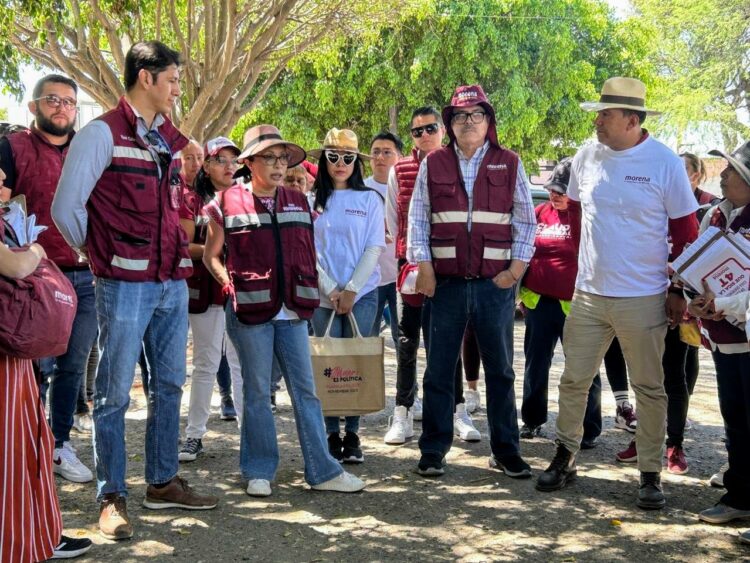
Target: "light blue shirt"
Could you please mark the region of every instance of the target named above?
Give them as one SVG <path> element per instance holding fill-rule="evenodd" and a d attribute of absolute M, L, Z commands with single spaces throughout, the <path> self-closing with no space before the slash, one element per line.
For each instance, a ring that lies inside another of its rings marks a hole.
<path fill-rule="evenodd" d="M 430 221 L 431 209 L 428 188 L 428 170 L 425 158 L 420 165 L 409 209 L 407 239 L 407 260 L 413 264 L 425 261 L 432 261 L 430 246 L 431 225 Z M 519 158 L 515 190 L 513 194 L 513 204 L 511 217 L 512 239 L 511 259 L 529 262 L 533 256 L 536 220 L 528 182 L 522 162 Z M 473 187 L 483 159 L 489 148 L 489 142 L 485 141 L 484 145 L 470 158 L 466 158 L 456 144 L 453 144 L 458 158 L 459 166 L 468 198 L 469 210 L 473 209 Z M 468 229 L 471 230 L 471 213 L 469 213 Z"/>

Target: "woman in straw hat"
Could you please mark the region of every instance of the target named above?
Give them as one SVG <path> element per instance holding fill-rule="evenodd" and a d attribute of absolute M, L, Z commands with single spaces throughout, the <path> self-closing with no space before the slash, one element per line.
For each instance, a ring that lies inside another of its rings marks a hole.
<path fill-rule="evenodd" d="M 277 128 L 269 124 L 250 128 L 245 137 L 246 145 L 238 159 L 251 172 L 252 186 L 238 183 L 206 206 L 210 219 L 203 260 L 230 299 L 226 309 L 227 331 L 239 354 L 244 385 L 244 399 L 242 407 L 240 466 L 244 478 L 248 480 L 247 495 L 263 497 L 270 495 L 279 460 L 275 423 L 271 407 L 271 376 L 274 357 L 279 362 L 293 406 L 299 439 L 305 463 L 305 479 L 313 489 L 355 493 L 366 486 L 359 478 L 345 472 L 327 452 L 320 403 L 315 392 L 308 342 L 307 321 L 319 303 L 312 221 L 309 207 L 303 193 L 283 187 L 287 167 L 301 163 L 306 153 L 298 146 L 283 140 Z"/>
<path fill-rule="evenodd" d="M 334 337 L 353 337 L 353 330 L 347 315 L 352 314 L 363 336 L 370 336 L 377 309 L 377 290 L 380 278 L 378 257 L 385 248 L 383 201 L 376 191 L 366 187 L 363 180 L 363 160 L 370 157 L 359 152 L 357 135 L 350 130 L 333 128 L 327 134 L 322 148 L 309 151 L 310 155 L 322 161 L 312 190 L 315 194 L 315 210 L 320 213 L 315 222 L 315 243 L 318 260 L 319 285 L 321 292 L 321 302 L 312 319 L 313 330 L 317 336 L 323 335 L 333 315 L 330 335 Z M 325 421 L 330 455 L 345 463 L 362 463 L 364 459 L 359 440 L 359 416 L 346 416 L 344 440 L 341 439 L 339 417 L 326 417 Z"/>

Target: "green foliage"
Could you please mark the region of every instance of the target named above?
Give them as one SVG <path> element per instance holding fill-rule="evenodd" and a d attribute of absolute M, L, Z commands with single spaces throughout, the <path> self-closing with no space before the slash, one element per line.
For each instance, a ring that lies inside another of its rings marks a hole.
<path fill-rule="evenodd" d="M 662 120 L 663 128 L 680 137 L 687 129 L 699 129 L 708 122 L 719 123 L 726 148 L 731 149 L 750 137 L 750 128 L 747 124 L 747 113 L 750 109 L 750 3 L 746 0 L 634 0 L 640 22 L 649 22 L 655 39 L 650 59 L 657 68 L 659 77 L 654 94 L 654 103 L 667 113 Z M 740 122 L 738 112 L 745 115 L 746 124 Z"/>
<path fill-rule="evenodd" d="M 445 106 L 457 84 L 481 83 L 496 109 L 500 141 L 519 152 L 530 165 L 539 158 L 568 154 L 591 133 L 591 119 L 577 107 L 581 101 L 596 98 L 602 82 L 611 75 L 625 74 L 651 80 L 644 38 L 630 33 L 612 18 L 605 4 L 591 0 L 435 0 L 423 3 L 419 12 L 403 17 L 367 40 L 338 38 L 293 60 L 259 106 L 239 122 L 232 135 L 239 141 L 246 126 L 263 122 L 277 124 L 286 136 L 310 148 L 317 146 L 330 127 L 347 127 L 356 131 L 365 147 L 373 134 L 393 126 L 407 142 L 411 110 L 422 105 Z M 391 112 L 395 112 L 396 122 L 390 123 Z"/>

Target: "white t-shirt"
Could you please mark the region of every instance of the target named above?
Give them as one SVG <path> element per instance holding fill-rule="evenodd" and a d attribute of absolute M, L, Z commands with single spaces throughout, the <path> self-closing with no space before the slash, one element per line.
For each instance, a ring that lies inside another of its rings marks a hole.
<path fill-rule="evenodd" d="M 397 260 L 395 256 L 395 235 L 391 233 L 391 242 L 386 242 L 385 251 L 380 254 L 378 263 L 380 267 L 381 273 L 380 286 L 391 284 L 396 282 L 398 274 L 398 267 Z M 379 183 L 371 176 L 364 180 L 365 185 L 378 191 L 383 198 L 383 204 L 385 210 L 385 199 L 387 195 L 388 184 L 383 183 Z"/>
<path fill-rule="evenodd" d="M 683 217 L 695 211 L 697 207 L 682 160 L 667 147 L 650 137 L 630 149 L 616 151 L 598 142 L 583 147 L 573 158 L 568 194 L 571 199 L 581 202 L 582 213 L 579 261 L 576 288 L 598 295 L 616 297 L 635 297 L 659 294 L 668 287 L 667 261 L 668 257 L 668 220 Z"/>
<path fill-rule="evenodd" d="M 339 288 L 344 288 L 350 280 L 359 261 L 368 247 L 385 247 L 384 213 L 382 200 L 378 194 L 370 190 L 363 191 L 359 190 L 346 189 L 333 191 L 327 202 L 326 208 L 317 218 L 314 223 L 315 243 L 319 263 L 323 269 Z M 377 265 L 365 284 L 355 297 L 355 303 L 362 296 L 377 288 L 380 280 L 380 269 Z M 321 306 L 332 307 L 328 296 L 321 293 Z"/>

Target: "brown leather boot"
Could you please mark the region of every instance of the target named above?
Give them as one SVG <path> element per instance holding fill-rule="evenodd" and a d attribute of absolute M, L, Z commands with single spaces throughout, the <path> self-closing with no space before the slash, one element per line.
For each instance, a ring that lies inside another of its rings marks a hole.
<path fill-rule="evenodd" d="M 127 513 L 126 502 L 126 498 L 115 494 L 104 495 L 104 499 L 100 505 L 100 515 L 99 522 L 100 534 L 104 537 L 111 540 L 121 540 L 133 537 L 133 528 Z"/>
<path fill-rule="evenodd" d="M 176 475 L 166 486 L 160 488 L 150 485 L 147 487 L 146 496 L 143 502 L 143 506 L 150 509 L 180 508 L 190 510 L 206 510 L 215 508 L 218 503 L 218 498 L 210 495 L 201 495 L 195 492 L 187 483 L 187 481 Z"/>

